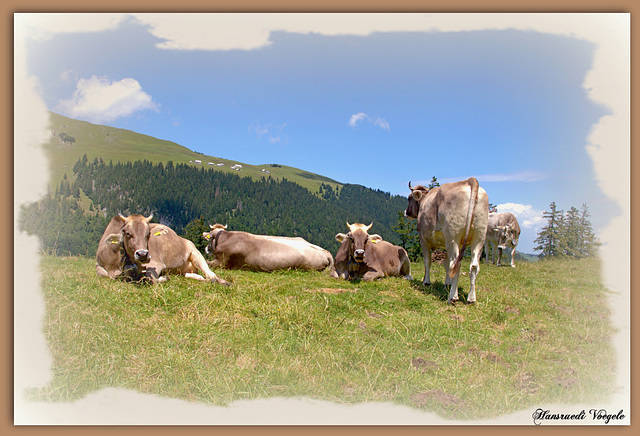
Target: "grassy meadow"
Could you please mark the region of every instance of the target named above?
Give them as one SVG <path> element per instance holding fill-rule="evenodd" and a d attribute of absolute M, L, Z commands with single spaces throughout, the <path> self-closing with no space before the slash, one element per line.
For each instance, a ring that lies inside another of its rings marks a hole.
<path fill-rule="evenodd" d="M 475 305 L 447 306 L 443 267 L 434 264 L 431 287 L 422 288 L 423 265 L 412 264 L 413 282 L 393 277 L 371 283 L 336 281 L 325 272 L 286 271 L 273 273 L 216 270 L 218 275 L 234 283 L 230 288 L 173 276 L 169 282 L 154 286 L 125 283 L 96 277 L 93 258 L 41 256 L 42 287 L 46 308 L 43 327 L 53 358 L 53 379 L 46 388 L 28 390 L 31 401 L 73 401 L 103 387 L 121 387 L 147 393 L 223 406 L 240 399 L 303 396 L 346 404 L 382 401 L 430 411 L 451 419 L 477 419 L 494 417 L 547 403 L 593 403 L 606 400 L 614 390 L 615 353 L 611 342 L 612 328 L 597 259 L 520 263 L 516 268 L 481 265 Z M 468 276 L 460 279 L 462 300 L 467 296 Z M 468 271 L 468 260 L 464 261 L 462 271 Z"/>

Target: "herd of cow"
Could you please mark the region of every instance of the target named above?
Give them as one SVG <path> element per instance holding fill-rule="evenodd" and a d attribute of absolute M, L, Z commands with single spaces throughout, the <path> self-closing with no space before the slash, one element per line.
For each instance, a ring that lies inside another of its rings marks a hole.
<path fill-rule="evenodd" d="M 151 222 L 152 216 L 131 215 L 126 217 L 119 214 L 110 221 L 99 243 L 96 268 L 99 276 L 129 280 L 146 280 L 154 283 L 166 281 L 168 274 L 180 274 L 195 279 L 229 285 L 230 283 L 218 277 L 209 267 L 263 271 L 294 268 L 312 270 L 330 269 L 330 276 L 337 279 L 353 279 L 370 280 L 390 276 L 399 276 L 411 281 L 410 262 L 406 250 L 385 241 L 378 234 L 369 234 L 372 225 L 348 224 L 349 233 L 337 233 L 336 238 L 341 244 L 334 259 L 330 252 L 299 237 L 292 237 L 257 235 L 239 231 L 228 231 L 226 225 L 216 224 L 202 236 L 208 241 L 206 253 L 214 258 L 208 262 L 191 241 L 181 237 L 167 226 Z M 476 302 L 475 283 L 479 270 L 479 260 L 484 247 L 489 262 L 490 249 L 493 244 L 492 263 L 498 251 L 498 266 L 504 249 L 510 248 L 512 268 L 520 231 L 516 217 L 510 213 L 489 213 L 488 195 L 473 177 L 466 180 L 447 184 L 430 189 L 420 185 L 411 188 L 405 217 L 416 219 L 425 266 L 424 286 L 430 284 L 431 252 L 437 249 L 446 249 L 447 258 L 444 263 L 446 275 L 445 283 L 450 289 L 448 303 L 458 300 L 458 283 L 461 261 L 467 248 L 471 250 L 470 283 L 467 303 Z"/>

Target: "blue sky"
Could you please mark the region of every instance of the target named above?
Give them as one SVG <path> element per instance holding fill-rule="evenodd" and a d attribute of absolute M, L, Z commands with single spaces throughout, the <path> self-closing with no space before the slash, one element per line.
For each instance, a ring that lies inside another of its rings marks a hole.
<path fill-rule="evenodd" d="M 37 81 L 39 93 L 47 109 L 77 119 L 124 128 L 176 142 L 198 152 L 254 164 L 280 163 L 327 176 L 340 182 L 358 184 L 396 194 L 408 195 L 408 183 L 426 183 L 435 175 L 442 184 L 476 176 L 500 211 L 514 211 L 523 229 L 519 250 L 533 254 L 534 240 L 543 224 L 542 213 L 553 201 L 563 210 L 588 204 L 595 229 L 603 228 L 621 208 L 602 191 L 588 148 L 595 125 L 613 114 L 613 107 L 593 97 L 593 88 L 586 84 L 600 44 L 578 25 L 582 18 L 587 29 L 591 18 L 570 14 L 535 18 L 539 24 L 523 24 L 514 17 L 504 17 L 493 25 L 481 25 L 485 17 L 464 14 L 449 16 L 380 14 L 304 15 L 291 14 L 189 15 L 159 14 L 143 15 L 93 14 L 89 16 L 47 15 L 20 15 L 31 31 L 25 39 L 26 73 Z M 554 31 L 543 28 L 553 20 Z"/>

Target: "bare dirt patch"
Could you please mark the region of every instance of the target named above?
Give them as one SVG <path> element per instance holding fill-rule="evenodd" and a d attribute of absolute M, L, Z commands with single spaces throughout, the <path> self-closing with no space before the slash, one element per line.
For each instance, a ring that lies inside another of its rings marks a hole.
<path fill-rule="evenodd" d="M 423 372 L 425 372 L 431 370 L 435 370 L 439 368 L 439 366 L 434 362 L 426 359 L 420 358 L 414 358 L 411 363 L 412 367 Z"/>

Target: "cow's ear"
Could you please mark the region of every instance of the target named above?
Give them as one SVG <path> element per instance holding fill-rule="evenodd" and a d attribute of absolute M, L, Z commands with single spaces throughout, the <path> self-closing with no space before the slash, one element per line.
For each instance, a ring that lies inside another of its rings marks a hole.
<path fill-rule="evenodd" d="M 383 240 L 383 239 L 380 235 L 376 234 L 372 234 L 374 235 L 369 235 L 369 241 L 374 242 L 372 243 L 377 243 Z"/>
<path fill-rule="evenodd" d="M 206 240 L 209 240 L 211 238 L 211 234 L 208 232 L 203 232 L 202 235 Z"/>
<path fill-rule="evenodd" d="M 342 233 L 339 233 L 335 235 L 335 239 L 339 242 L 343 242 L 347 237 L 347 235 Z"/>
<path fill-rule="evenodd" d="M 105 240 L 105 244 L 109 245 L 110 244 L 117 244 L 121 243 L 122 239 L 122 234 L 118 233 L 117 234 L 113 233 L 115 234 L 110 234 Z"/>
<path fill-rule="evenodd" d="M 420 201 L 423 195 L 423 191 L 418 189 L 414 189 L 416 190 L 412 190 L 411 194 L 414 200 L 415 200 L 418 202 Z"/>

